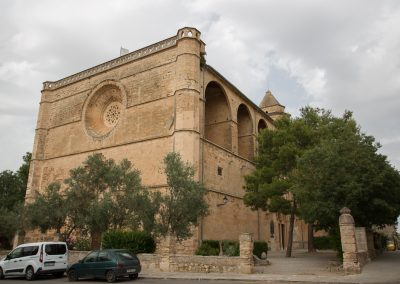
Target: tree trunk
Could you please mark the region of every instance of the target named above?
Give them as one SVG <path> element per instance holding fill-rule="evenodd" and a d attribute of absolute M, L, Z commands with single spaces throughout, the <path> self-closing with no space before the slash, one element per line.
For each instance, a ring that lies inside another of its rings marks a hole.
<path fill-rule="evenodd" d="M 93 231 L 91 233 L 91 248 L 92 250 L 96 250 L 100 249 L 101 245 L 101 237 L 102 233 L 101 232 Z"/>
<path fill-rule="evenodd" d="M 288 242 L 287 246 L 286 257 L 291 257 L 292 251 L 293 236 L 294 226 L 295 216 L 296 206 L 296 202 L 294 201 L 292 206 L 292 210 L 291 210 L 289 227 L 288 238 Z"/>
<path fill-rule="evenodd" d="M 316 251 L 314 244 L 314 234 L 313 236 L 314 230 L 314 225 L 312 224 L 308 224 L 308 252 L 311 253 Z"/>

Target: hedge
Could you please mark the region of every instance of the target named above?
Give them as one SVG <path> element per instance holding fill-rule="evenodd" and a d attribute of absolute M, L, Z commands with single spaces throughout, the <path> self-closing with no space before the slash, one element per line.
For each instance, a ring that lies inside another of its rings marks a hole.
<path fill-rule="evenodd" d="M 224 255 L 229 256 L 239 256 L 240 252 L 240 245 L 238 241 L 223 241 L 222 243 L 223 253 Z"/>
<path fill-rule="evenodd" d="M 262 252 L 268 253 L 268 243 L 264 241 L 254 241 L 254 243 L 253 254 L 257 256 L 258 258 L 262 258 L 261 257 Z"/>
<path fill-rule="evenodd" d="M 195 253 L 196 255 L 209 256 L 215 256 L 219 255 L 219 242 L 214 240 L 204 240 L 198 248 Z"/>
<path fill-rule="evenodd" d="M 215 240 L 204 240 L 198 248 L 195 253 L 196 255 L 209 256 L 218 256 L 220 251 L 219 242 L 221 241 Z M 224 240 L 223 239 L 222 244 L 223 255 L 228 256 L 239 256 L 240 251 L 239 248 L 239 242 L 235 241 Z"/>
<path fill-rule="evenodd" d="M 135 254 L 142 253 L 152 253 L 156 250 L 156 245 L 155 241 L 151 235 L 145 232 L 137 231 L 107 231 L 103 236 L 102 243 L 103 249 L 126 249 L 130 251 Z"/>
<path fill-rule="evenodd" d="M 314 246 L 316 249 L 323 250 L 327 250 L 329 249 L 336 250 L 335 244 L 332 236 L 321 236 L 319 237 L 314 237 Z"/>

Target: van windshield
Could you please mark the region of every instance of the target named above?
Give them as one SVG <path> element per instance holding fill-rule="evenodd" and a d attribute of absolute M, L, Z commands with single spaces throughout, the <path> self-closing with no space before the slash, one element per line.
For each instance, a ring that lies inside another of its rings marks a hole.
<path fill-rule="evenodd" d="M 62 255 L 66 253 L 66 245 L 64 244 L 46 244 L 45 248 L 45 252 L 49 255 Z"/>

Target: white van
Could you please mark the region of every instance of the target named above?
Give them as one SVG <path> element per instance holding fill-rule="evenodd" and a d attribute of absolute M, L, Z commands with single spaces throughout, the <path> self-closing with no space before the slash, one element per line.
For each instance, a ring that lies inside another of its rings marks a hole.
<path fill-rule="evenodd" d="M 36 243 L 21 244 L 8 254 L 4 259 L 0 260 L 0 279 L 9 276 L 22 276 L 25 275 L 26 280 L 34 280 L 36 275 L 45 274 L 52 274 L 57 277 L 62 277 L 67 268 L 68 258 L 68 249 L 65 242 L 40 242 Z"/>

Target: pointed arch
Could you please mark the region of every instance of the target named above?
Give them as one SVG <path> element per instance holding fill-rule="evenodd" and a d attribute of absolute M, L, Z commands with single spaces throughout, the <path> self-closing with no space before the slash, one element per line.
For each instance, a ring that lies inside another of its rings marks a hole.
<path fill-rule="evenodd" d="M 232 141 L 231 118 L 231 113 L 229 105 L 224 89 L 215 81 L 211 81 L 207 86 L 205 92 L 205 138 L 210 141 L 218 145 L 231 151 L 232 149 Z"/>
<path fill-rule="evenodd" d="M 237 116 L 238 138 L 238 154 L 249 160 L 253 160 L 254 156 L 254 145 L 253 128 L 253 124 L 251 116 L 249 110 L 247 106 L 242 104 L 238 107 Z"/>
<path fill-rule="evenodd" d="M 262 132 L 260 131 L 267 128 L 267 125 L 265 120 L 261 119 L 260 119 L 258 123 L 258 133 Z"/>

